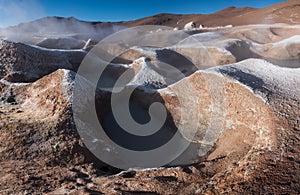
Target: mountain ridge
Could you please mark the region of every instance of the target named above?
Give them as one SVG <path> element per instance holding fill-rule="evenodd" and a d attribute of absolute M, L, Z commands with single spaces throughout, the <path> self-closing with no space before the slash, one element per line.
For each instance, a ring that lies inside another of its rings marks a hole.
<path fill-rule="evenodd" d="M 300 2 L 293 0 L 287 1 L 271 5 L 271 6 L 260 8 L 246 7 L 240 7 L 230 6 L 220 10 L 213 13 L 207 14 L 196 13 L 192 14 L 183 14 L 161 13 L 154 15 L 133 20 L 125 21 L 110 22 L 98 21 L 86 21 L 71 17 L 49 16 L 35 20 L 30 22 L 18 24 L 19 25 L 7 27 L 9 29 L 14 29 L 22 26 L 49 20 L 66 21 L 70 21 L 71 20 L 82 23 L 89 24 L 96 27 L 100 25 L 123 25 L 127 27 L 131 27 L 141 25 L 162 25 L 172 27 L 184 27 L 185 24 L 193 20 L 199 27 L 200 24 L 209 27 L 221 26 L 230 25 L 236 26 L 254 24 L 269 24 L 278 23 L 295 24 L 300 23 L 300 15 L 296 13 L 300 13 Z"/>

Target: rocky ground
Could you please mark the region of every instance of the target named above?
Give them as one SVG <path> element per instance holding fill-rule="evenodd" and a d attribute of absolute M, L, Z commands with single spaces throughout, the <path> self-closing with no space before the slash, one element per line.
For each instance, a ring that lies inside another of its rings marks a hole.
<path fill-rule="evenodd" d="M 82 97 L 74 99 L 74 81 L 80 64 L 96 40 L 91 37 L 92 41 L 88 47 L 83 47 L 82 37 L 73 37 L 79 43 L 75 48 L 66 41 L 64 47 L 57 47 L 57 42 L 42 42 L 57 49 L 45 49 L 41 42 L 21 43 L 1 40 L 0 49 L 0 194 L 195 194 L 300 194 L 300 88 L 300 63 L 300 26 L 287 24 L 269 24 L 267 25 L 248 25 L 224 28 L 199 29 L 187 32 L 191 36 L 178 45 L 164 48 L 134 47 L 124 52 L 110 63 L 97 84 L 96 99 L 95 103 L 99 120 L 106 128 L 107 133 L 114 135 L 116 129 L 111 119 L 110 98 L 114 93 L 110 88 L 122 74 L 129 71 L 126 86 L 138 85 L 130 100 L 146 113 L 151 102 L 162 102 L 168 111 L 166 127 L 172 131 L 182 130 L 183 139 L 187 139 L 192 127 L 197 126 L 196 134 L 191 141 L 195 148 L 187 151 L 172 163 L 165 166 L 148 169 L 137 169 L 121 170 L 108 165 L 98 159 L 86 146 L 74 122 L 74 102 L 80 102 L 78 106 L 82 112 L 89 112 L 85 106 L 89 99 L 88 90 L 94 87 L 83 74 L 81 79 Z M 121 48 L 121 44 L 109 44 L 104 46 L 107 56 Z M 164 30 L 162 36 L 176 37 L 182 31 Z M 180 72 L 164 72 L 164 63 L 170 64 Z M 122 161 L 113 148 L 109 148 L 109 155 Z M 121 138 L 122 143 L 131 144 L 133 140 Z M 163 134 L 154 141 L 159 141 L 168 135 Z M 81 120 L 83 125 L 89 121 Z M 294 5 L 297 1 L 288 1 Z"/>

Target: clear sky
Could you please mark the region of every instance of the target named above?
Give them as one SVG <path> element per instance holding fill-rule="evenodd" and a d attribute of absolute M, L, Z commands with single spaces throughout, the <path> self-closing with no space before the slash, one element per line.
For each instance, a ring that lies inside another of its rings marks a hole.
<path fill-rule="evenodd" d="M 233 6 L 240 7 L 244 6 L 259 7 L 263 7 L 280 2 L 286 1 L 284 0 L 0 0 L 0 27 L 13 25 L 47 16 L 55 16 L 70 17 L 72 16 L 82 20 L 95 21 L 123 21 L 136 19 L 160 13 L 180 13 L 184 14 L 191 13 L 211 13 L 229 6 Z"/>

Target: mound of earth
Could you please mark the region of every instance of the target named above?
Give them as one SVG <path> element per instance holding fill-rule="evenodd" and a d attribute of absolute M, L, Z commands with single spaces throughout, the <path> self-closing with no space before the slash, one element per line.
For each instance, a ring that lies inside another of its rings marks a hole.
<path fill-rule="evenodd" d="M 1 104 L 1 168 L 1 188 L 3 193 L 12 193 L 18 191 L 30 193 L 41 192 L 53 194 L 68 193 L 103 193 L 112 194 L 132 193 L 175 194 L 239 192 L 261 192 L 275 193 L 279 191 L 289 193 L 296 193 L 299 188 L 297 173 L 299 169 L 298 156 L 300 148 L 297 134 L 299 130 L 299 101 L 300 93 L 299 88 L 298 69 L 293 70 L 276 66 L 261 60 L 250 59 L 236 64 L 199 71 L 169 87 L 154 92 L 138 89 L 134 92 L 132 101 L 144 108 L 146 113 L 150 102 L 157 101 L 159 97 L 166 107 L 170 115 L 166 125 L 172 124 L 183 132 L 184 139 L 189 139 L 189 131 L 191 122 L 195 122 L 195 113 L 191 111 L 196 109 L 197 121 L 199 128 L 192 142 L 195 147 L 189 149 L 172 163 L 180 167 L 172 168 L 163 168 L 148 170 L 127 171 L 114 175 L 117 170 L 99 161 L 83 144 L 77 132 L 72 119 L 72 95 L 75 73 L 65 70 L 59 70 L 32 83 L 20 85 L 16 84 L 2 83 L 3 88 L 2 95 L 9 92 L 15 102 L 10 102 L 3 98 Z M 110 111 L 106 109 L 109 93 L 99 91 L 97 96 L 100 121 L 108 116 Z M 82 79 L 83 90 L 87 90 L 89 85 L 88 81 Z M 187 96 L 187 84 L 194 97 Z M 179 111 L 179 98 L 185 107 L 181 106 L 184 111 Z M 188 123 L 181 123 L 181 116 Z M 86 100 L 82 97 L 82 106 Z M 112 134 L 114 129 L 109 129 Z"/>
<path fill-rule="evenodd" d="M 32 82 L 61 68 L 76 71 L 82 60 L 86 54 L 86 52 L 82 50 L 75 50 L 70 51 L 60 50 L 49 50 L 41 48 L 20 43 L 9 42 L 2 40 L 0 42 L 0 65 L 1 79 L 4 79 L 10 82 L 18 83 L 27 82 Z"/>
<path fill-rule="evenodd" d="M 184 15 L 162 14 L 133 21 L 114 23 L 86 22 L 71 18 L 49 17 L 0 30 L 0 65 L 0 194 L 183 194 L 299 194 L 300 184 L 300 78 L 300 52 L 299 36 L 300 30 L 299 1 L 291 0 L 261 9 L 231 7 L 209 15 Z M 124 36 L 109 40 L 101 45 L 93 46 L 108 35 L 125 28 L 146 24 L 182 27 L 192 20 L 207 27 L 190 30 L 160 28 L 155 30 L 148 29 L 146 36 L 140 36 L 138 31 L 131 31 Z M 138 151 L 150 151 L 167 145 L 174 139 L 175 145 L 162 156 L 144 156 L 150 163 L 138 164 L 139 156 L 124 154 L 113 143 Z M 138 136 L 126 133 L 122 125 L 136 122 L 142 124 L 137 131 L 138 135 L 151 131 L 147 124 L 162 122 L 159 131 L 150 136 Z M 127 48 L 123 40 L 133 36 L 135 41 L 147 43 L 153 39 L 154 34 L 160 46 L 146 44 Z M 157 165 L 151 161 L 170 157 L 171 161 Z M 105 136 L 99 138 L 99 129 L 94 129 L 94 124 L 101 124 Z M 84 72 L 80 68 L 86 63 L 90 65 Z M 116 117 L 125 113 L 121 123 Z M 165 110 L 155 110 L 158 103 Z M 90 79 L 90 75 L 98 77 L 97 81 Z M 187 148 L 183 148 L 185 143 L 190 143 Z M 123 166 L 114 167 L 116 162 Z M 103 59 L 95 51 L 102 54 Z M 102 74 L 97 73 L 101 68 Z M 113 142 L 104 137 L 109 137 Z"/>

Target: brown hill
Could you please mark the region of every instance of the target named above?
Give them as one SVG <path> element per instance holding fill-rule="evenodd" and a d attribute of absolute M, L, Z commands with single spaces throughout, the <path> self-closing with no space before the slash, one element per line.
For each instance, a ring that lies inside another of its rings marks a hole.
<path fill-rule="evenodd" d="M 182 27 L 188 22 L 192 21 L 196 22 L 197 26 L 201 24 L 205 26 L 222 26 L 231 24 L 235 26 L 237 25 L 258 24 L 284 23 L 291 24 L 296 24 L 300 22 L 300 2 L 296 0 L 292 0 L 286 2 L 275 4 L 271 6 L 259 9 L 255 8 L 245 7 L 238 8 L 234 7 L 229 7 L 220 11 L 210 14 L 189 14 L 185 15 L 179 14 L 160 14 L 128 22 L 129 26 L 144 25 L 162 25 L 174 27 Z"/>

